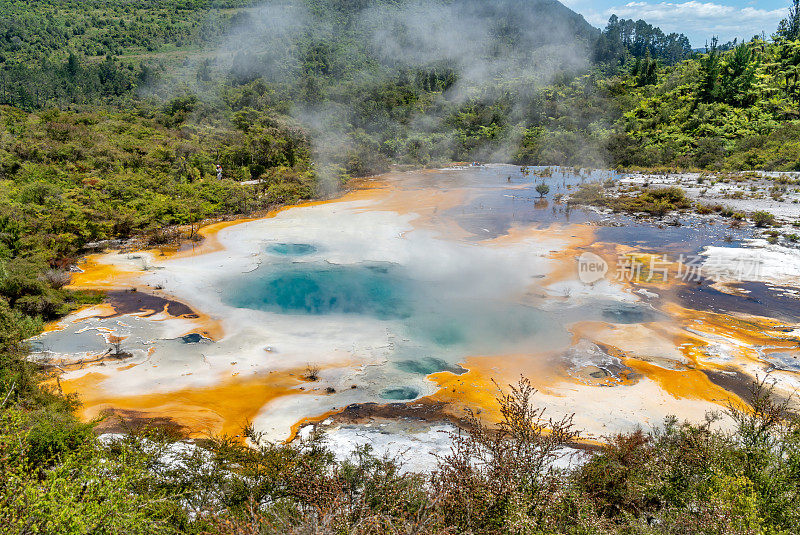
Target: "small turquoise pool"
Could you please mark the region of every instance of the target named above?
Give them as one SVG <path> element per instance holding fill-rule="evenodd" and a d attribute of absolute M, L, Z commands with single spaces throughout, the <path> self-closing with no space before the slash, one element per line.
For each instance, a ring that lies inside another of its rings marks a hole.
<path fill-rule="evenodd" d="M 405 401 L 414 399 L 419 397 L 419 393 L 416 389 L 408 387 L 396 387 L 392 388 L 388 388 L 382 391 L 381 396 L 382 399 L 397 401 Z"/>
<path fill-rule="evenodd" d="M 424 357 L 417 359 L 407 359 L 396 362 L 395 365 L 399 370 L 416 375 L 426 376 L 435 373 L 446 371 L 459 375 L 465 373 L 465 369 L 458 365 L 453 365 L 442 359 L 433 357 Z"/>
<path fill-rule="evenodd" d="M 299 243 L 278 243 L 267 246 L 267 251 L 274 254 L 284 256 L 304 256 L 317 252 L 317 248 L 311 244 Z"/>

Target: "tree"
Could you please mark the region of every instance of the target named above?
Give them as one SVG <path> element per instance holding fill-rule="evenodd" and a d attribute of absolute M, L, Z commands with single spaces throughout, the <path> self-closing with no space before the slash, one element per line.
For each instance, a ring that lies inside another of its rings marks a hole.
<path fill-rule="evenodd" d="M 70 52 L 67 63 L 66 67 L 67 73 L 70 78 L 74 78 L 78 74 L 79 68 L 79 64 L 77 56 L 72 52 Z"/>
<path fill-rule="evenodd" d="M 201 62 L 198 68 L 196 76 L 198 80 L 206 82 L 210 81 L 212 77 L 210 65 L 212 61 L 207 59 Z"/>
<path fill-rule="evenodd" d="M 752 104 L 755 96 L 751 91 L 756 78 L 755 73 L 757 62 L 753 60 L 753 55 L 748 45 L 742 44 L 734 48 L 732 52 L 727 54 L 720 70 L 720 97 L 722 101 L 728 104 L 742 107 Z"/>
<path fill-rule="evenodd" d="M 122 342 L 127 338 L 122 336 L 116 335 L 109 335 L 108 341 L 112 346 L 114 351 L 113 355 L 116 357 L 120 357 L 124 355 L 122 351 Z"/>
<path fill-rule="evenodd" d="M 642 87 L 655 84 L 658 80 L 657 74 L 658 70 L 658 60 L 654 59 L 651 59 L 649 53 L 643 58 L 639 58 L 637 57 L 632 69 L 631 73 L 634 77 L 637 87 Z"/>
<path fill-rule="evenodd" d="M 535 189 L 538 194 L 539 192 L 540 198 L 542 198 L 549 193 L 550 189 L 549 185 L 548 185 L 544 183 L 541 183 L 537 185 Z"/>
<path fill-rule="evenodd" d="M 619 19 L 616 15 L 611 15 L 607 25 L 595 43 L 594 57 L 598 63 L 609 63 L 613 62 L 624 63 L 629 55 L 638 58 L 651 57 L 669 65 L 674 64 L 685 59 L 691 55 L 692 51 L 688 38 L 682 34 L 672 33 L 665 35 L 661 29 L 653 26 L 642 20 Z"/>
<path fill-rule="evenodd" d="M 795 40 L 800 39 L 800 0 L 793 0 L 792 5 L 789 10 L 788 17 L 780 21 L 777 33 L 778 37 L 788 40 Z"/>
<path fill-rule="evenodd" d="M 720 52 L 718 48 L 718 39 L 714 37 L 706 55 L 700 59 L 700 67 L 698 95 L 703 102 L 714 102 L 718 100 L 719 96 Z"/>

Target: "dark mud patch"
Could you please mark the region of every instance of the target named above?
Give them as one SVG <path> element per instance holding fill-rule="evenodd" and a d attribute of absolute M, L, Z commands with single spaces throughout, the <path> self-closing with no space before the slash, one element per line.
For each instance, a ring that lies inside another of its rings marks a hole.
<path fill-rule="evenodd" d="M 181 341 L 186 344 L 197 344 L 202 342 L 207 343 L 211 342 L 211 339 L 199 333 L 192 332 L 188 334 L 181 337 L 180 338 Z"/>
<path fill-rule="evenodd" d="M 755 378 L 734 369 L 729 368 L 721 371 L 709 370 L 701 370 L 714 384 L 736 395 L 744 402 L 752 407 L 754 397 L 759 385 Z M 786 408 L 782 413 L 786 416 L 800 414 L 796 401 L 793 397 L 788 397 L 777 394 L 773 391 L 769 392 L 769 383 L 768 381 L 762 386 L 770 395 L 772 401 L 775 405 Z"/>
<path fill-rule="evenodd" d="M 728 368 L 724 370 L 711 370 L 703 369 L 701 370 L 708 378 L 712 383 L 737 396 L 742 400 L 749 404 L 753 393 L 754 378 L 742 372 L 732 368 Z"/>
<path fill-rule="evenodd" d="M 94 432 L 99 435 L 111 433 L 118 434 L 138 435 L 155 433 L 163 435 L 173 440 L 184 440 L 189 438 L 189 429 L 170 417 L 151 417 L 141 411 L 120 409 L 109 409 L 104 412 L 101 420 L 94 428 Z"/>
<path fill-rule="evenodd" d="M 734 294 L 720 291 L 712 287 L 710 281 L 705 280 L 698 283 L 681 285 L 677 290 L 676 297 L 679 303 L 684 307 L 697 310 L 721 313 L 728 313 L 735 312 L 758 316 L 778 319 L 782 321 L 800 322 L 800 300 L 788 293 L 786 288 L 773 286 L 763 283 L 755 282 L 739 283 L 730 286 L 738 292 Z"/>
<path fill-rule="evenodd" d="M 360 425 L 383 420 L 395 421 L 400 420 L 409 420 L 431 424 L 449 423 L 462 430 L 469 430 L 473 427 L 468 419 L 454 416 L 447 411 L 448 403 L 423 398 L 419 400 L 407 403 L 397 403 L 379 404 L 374 402 L 348 405 L 345 409 L 329 418 L 333 425 L 337 424 Z M 600 446 L 592 443 L 575 442 L 565 444 L 572 448 L 588 451 L 600 450 Z"/>
<path fill-rule="evenodd" d="M 116 290 L 107 292 L 105 301 L 114 308 L 115 314 L 109 317 L 115 317 L 124 315 L 144 313 L 144 318 L 165 312 L 174 317 L 195 318 L 199 317 L 190 307 L 180 302 L 144 292 L 125 290 Z"/>
<path fill-rule="evenodd" d="M 330 418 L 337 423 L 360 424 L 367 423 L 375 419 L 387 419 L 391 420 L 408 419 L 433 423 L 448 422 L 463 428 L 466 424 L 465 419 L 456 418 L 446 412 L 446 402 L 432 401 L 423 399 L 408 403 L 393 403 L 381 404 L 373 402 L 349 405 L 342 411 Z"/>

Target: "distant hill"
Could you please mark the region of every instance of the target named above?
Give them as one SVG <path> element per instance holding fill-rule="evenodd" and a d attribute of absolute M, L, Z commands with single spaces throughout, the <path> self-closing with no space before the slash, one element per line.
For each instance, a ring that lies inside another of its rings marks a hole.
<path fill-rule="evenodd" d="M 468 41 L 478 36 L 487 37 L 492 44 L 517 51 L 555 44 L 573 43 L 577 39 L 590 44 L 599 37 L 600 31 L 589 24 L 583 17 L 556 0 L 379 0 L 375 1 L 355 0 L 305 0 L 305 4 L 318 18 L 329 19 L 338 15 L 346 19 L 348 23 L 336 30 L 374 31 L 381 28 L 387 37 L 398 38 L 404 33 L 390 35 L 390 30 L 411 32 L 404 35 L 421 38 L 425 43 L 432 44 L 430 32 L 438 31 L 457 42 L 461 40 L 468 48 L 475 43 Z M 432 54 L 443 50 L 430 50 Z"/>
<path fill-rule="evenodd" d="M 407 7 L 417 5 L 441 5 L 452 6 L 466 14 L 474 13 L 493 19 L 505 18 L 516 23 L 533 22 L 537 19 L 541 24 L 564 24 L 588 35 L 595 35 L 600 31 L 590 25 L 583 17 L 556 0 L 441 0 L 429 2 L 421 2 L 413 0 L 302 0 L 314 9 L 316 13 L 331 12 L 350 15 L 360 13 L 379 5 Z"/>
<path fill-rule="evenodd" d="M 558 72 L 580 72 L 590 65 L 594 46 L 601 34 L 579 15 L 555 0 L 444 0 L 432 1 L 410 0 L 307 0 L 291 5 L 275 0 L 243 15 L 244 22 L 220 48 L 211 68 L 223 69 L 228 60 L 233 81 L 240 84 L 263 76 L 274 86 L 283 84 L 292 94 L 291 99 L 314 103 L 342 92 L 331 88 L 342 82 L 360 84 L 369 79 L 426 74 L 431 82 L 423 84 L 426 90 L 443 91 L 457 84 L 460 90 L 522 80 L 536 84 L 546 83 Z"/>
<path fill-rule="evenodd" d="M 556 0 L 443 0 L 423 2 L 416 0 L 305 0 L 306 4 L 316 8 L 315 13 L 335 12 L 351 16 L 359 16 L 379 6 L 390 7 L 398 11 L 431 13 L 430 9 L 447 8 L 450 15 L 466 21 L 482 22 L 496 28 L 500 39 L 527 36 L 531 40 L 520 40 L 519 44 L 544 44 L 552 39 L 565 41 L 578 37 L 586 39 L 596 38 L 600 32 L 592 26 L 580 15 Z"/>
<path fill-rule="evenodd" d="M 579 15 L 555 0 L 443 0 L 428 2 L 416 0 L 266 0 L 160 0 L 151 2 L 126 0 L 44 0 L 33 3 L 22 0 L 2 0 L 0 10 L 0 102 L 30 109 L 59 105 L 96 102 L 98 98 L 117 103 L 187 62 L 195 68 L 199 57 L 206 61 L 203 79 L 214 67 L 220 51 L 244 55 L 232 69 L 247 77 L 248 71 L 291 80 L 314 63 L 311 70 L 335 80 L 383 65 L 393 69 L 399 65 L 416 65 L 455 59 L 464 64 L 485 60 L 511 61 L 488 74 L 495 76 L 511 65 L 515 74 L 530 60 L 532 52 L 548 45 L 574 44 L 576 39 L 588 47 L 600 34 Z M 485 74 L 484 64 L 472 74 Z M 550 53 L 556 63 L 562 60 Z"/>

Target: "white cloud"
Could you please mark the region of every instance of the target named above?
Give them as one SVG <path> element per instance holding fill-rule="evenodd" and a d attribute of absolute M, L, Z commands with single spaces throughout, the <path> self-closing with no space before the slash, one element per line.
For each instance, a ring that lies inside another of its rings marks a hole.
<path fill-rule="evenodd" d="M 748 39 L 763 31 L 770 35 L 776 30 L 779 21 L 786 16 L 786 8 L 770 10 L 747 7 L 741 8 L 723 4 L 691 0 L 684 2 L 654 2 L 635 1 L 608 9 L 602 12 L 584 13 L 585 18 L 590 22 L 601 27 L 605 26 L 609 16 L 615 14 L 622 18 L 643 19 L 653 25 L 661 27 L 666 33 L 674 32 L 687 34 L 695 46 L 701 46 L 714 35 L 719 36 L 721 42 L 725 42 L 736 37 Z"/>

